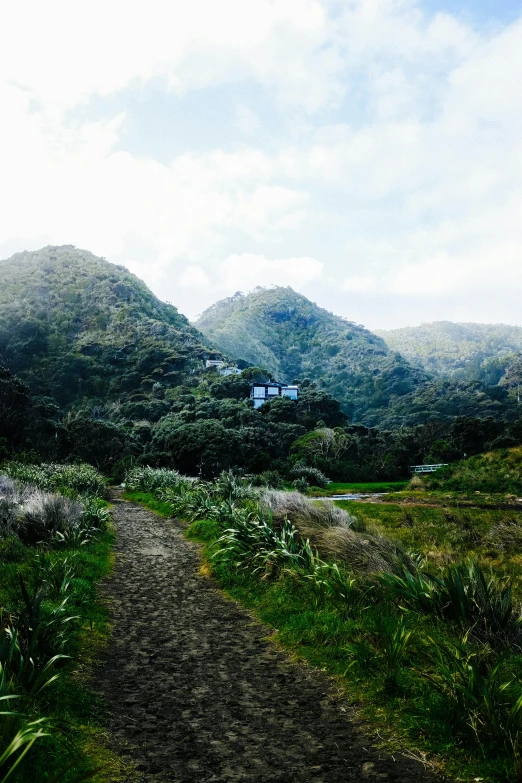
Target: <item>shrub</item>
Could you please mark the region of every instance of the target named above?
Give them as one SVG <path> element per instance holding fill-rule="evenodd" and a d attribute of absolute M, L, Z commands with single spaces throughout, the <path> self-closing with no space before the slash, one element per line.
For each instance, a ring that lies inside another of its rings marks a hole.
<path fill-rule="evenodd" d="M 284 484 L 281 474 L 275 470 L 266 470 L 254 478 L 253 483 L 257 486 L 261 486 L 274 489 L 282 489 Z"/>
<path fill-rule="evenodd" d="M 39 465 L 31 465 L 13 461 L 5 464 L 2 469 L 5 474 L 19 482 L 33 485 L 44 491 L 51 492 L 66 490 L 78 494 L 100 496 L 104 494 L 106 486 L 105 478 L 93 467 L 85 463 L 71 464 L 46 463 Z"/>
<path fill-rule="evenodd" d="M 43 493 L 36 490 L 31 497 L 20 507 L 17 523 L 19 536 L 24 542 L 33 544 L 41 541 L 48 540 L 57 533 L 66 534 L 79 526 L 84 511 L 82 506 L 78 501 L 60 495 Z"/>
<path fill-rule="evenodd" d="M 296 490 L 302 494 L 306 493 L 308 486 L 306 479 L 302 478 L 297 478 L 299 479 L 295 479 L 292 483 Z"/>
<path fill-rule="evenodd" d="M 319 469 L 301 464 L 297 464 L 291 471 L 291 477 L 295 479 L 304 479 L 307 483 L 308 486 L 316 486 L 322 488 L 326 488 L 329 482 L 326 476 Z"/>
<path fill-rule="evenodd" d="M 183 478 L 178 471 L 164 468 L 152 468 L 148 466 L 135 467 L 128 471 L 125 477 L 125 486 L 134 491 L 139 491 L 152 492 L 158 489 L 164 489 L 174 487 L 180 483 Z"/>

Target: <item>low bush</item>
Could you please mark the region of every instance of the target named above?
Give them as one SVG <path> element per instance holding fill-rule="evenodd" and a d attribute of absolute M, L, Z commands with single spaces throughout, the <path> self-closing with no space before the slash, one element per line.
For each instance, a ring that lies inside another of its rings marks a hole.
<path fill-rule="evenodd" d="M 280 473 L 275 470 L 267 470 L 253 477 L 252 482 L 253 486 L 260 486 L 275 489 L 282 489 L 284 485 L 283 479 Z M 308 485 L 305 480 L 305 490 Z"/>
<path fill-rule="evenodd" d="M 165 489 L 177 486 L 183 478 L 178 471 L 161 468 L 153 468 L 145 466 L 131 468 L 126 474 L 124 484 L 130 491 L 137 491 L 152 492 L 158 489 Z"/>
<path fill-rule="evenodd" d="M 319 469 L 302 464 L 297 464 L 291 471 L 291 477 L 294 479 L 301 479 L 305 480 L 308 486 L 313 486 L 322 488 L 326 488 L 329 482 L 326 476 Z"/>
<path fill-rule="evenodd" d="M 2 467 L 2 472 L 7 476 L 21 483 L 35 486 L 46 492 L 66 491 L 82 495 L 103 496 L 106 488 L 105 478 L 93 467 L 85 463 L 71 464 L 44 463 L 40 465 L 33 465 L 12 461 L 5 463 Z"/>

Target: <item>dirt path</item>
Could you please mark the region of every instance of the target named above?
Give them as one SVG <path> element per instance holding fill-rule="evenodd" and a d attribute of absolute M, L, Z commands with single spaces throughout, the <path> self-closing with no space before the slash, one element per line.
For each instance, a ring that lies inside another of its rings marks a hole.
<path fill-rule="evenodd" d="M 113 638 L 95 675 L 107 703 L 114 748 L 137 764 L 139 781 L 190 783 L 244 782 L 249 783 L 358 783 L 365 780 L 410 783 L 427 783 L 436 779 L 415 761 L 397 755 L 396 759 L 370 748 L 369 743 L 350 723 L 348 710 L 322 674 L 292 662 L 265 639 L 271 630 L 256 622 L 236 604 L 226 599 L 211 581 L 198 573 L 200 561 L 197 546 L 186 541 L 174 522 L 162 519 L 137 505 L 115 500 L 114 521 L 118 533 L 116 570 L 103 589 L 111 601 L 114 626 Z"/>

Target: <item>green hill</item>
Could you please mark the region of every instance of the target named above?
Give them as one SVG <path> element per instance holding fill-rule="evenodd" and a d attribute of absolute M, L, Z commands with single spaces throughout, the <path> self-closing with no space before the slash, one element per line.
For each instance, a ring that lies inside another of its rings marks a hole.
<path fill-rule="evenodd" d="M 277 287 L 268 289 L 258 289 L 247 295 L 238 294 L 215 304 L 202 314 L 196 324 L 209 342 L 228 354 L 267 368 L 274 377 L 289 382 L 307 377 L 319 384 L 342 403 L 343 408 L 353 420 L 362 420 L 367 410 L 387 407 L 393 399 L 412 392 L 426 380 L 425 373 L 413 367 L 399 355 L 391 351 L 382 339 L 361 326 L 324 310 L 290 288 Z"/>
<path fill-rule="evenodd" d="M 447 466 L 424 480 L 430 488 L 442 490 L 466 492 L 503 493 L 522 495 L 522 446 L 488 452 Z M 522 430 L 519 426 L 519 440 L 522 435 Z"/>
<path fill-rule="evenodd" d="M 399 352 L 412 363 L 431 373 L 463 380 L 479 380 L 491 385 L 499 383 L 514 360 L 514 355 L 522 350 L 522 327 L 498 324 L 456 323 L 441 321 L 418 326 L 377 332 L 386 342 L 390 349 Z"/>
<path fill-rule="evenodd" d="M 308 377 L 341 402 L 343 409 L 353 422 L 389 428 L 418 425 L 430 420 L 450 420 L 456 416 L 489 417 L 514 416 L 513 404 L 507 398 L 507 390 L 472 380 L 457 378 L 453 381 L 431 377 L 419 364 L 415 365 L 387 345 L 383 338 L 362 327 L 324 310 L 290 288 L 277 287 L 269 289 L 258 289 L 247 295 L 238 294 L 215 304 L 201 315 L 196 325 L 212 344 L 228 354 L 267 368 L 274 376 L 287 382 Z"/>
<path fill-rule="evenodd" d="M 88 252 L 69 246 L 49 247 L 37 251 L 19 253 L 0 263 L 0 361 L 28 385 L 34 394 L 53 397 L 62 406 L 77 403 L 85 398 L 124 399 L 135 393 L 149 394 L 154 390 L 179 385 L 191 369 L 203 366 L 203 360 L 210 355 L 202 337 L 174 307 L 157 299 L 143 282 L 126 270 Z"/>

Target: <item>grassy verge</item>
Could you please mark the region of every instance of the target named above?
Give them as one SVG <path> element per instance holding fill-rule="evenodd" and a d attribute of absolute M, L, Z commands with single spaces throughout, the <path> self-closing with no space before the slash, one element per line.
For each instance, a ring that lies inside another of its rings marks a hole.
<path fill-rule="evenodd" d="M 309 494 L 317 497 L 328 495 L 358 493 L 369 493 L 367 494 L 378 493 L 397 492 L 406 488 L 408 481 L 399 481 L 397 482 L 377 482 L 355 483 L 347 483 L 333 482 L 329 483 L 326 489 L 313 489 Z"/>
<path fill-rule="evenodd" d="M 106 486 L 103 477 L 89 465 L 29 465 L 11 462 L 1 466 L 0 477 L 0 781 L 12 783 L 76 783 L 84 780 L 111 783 L 130 779 L 122 761 L 108 749 L 104 708 L 90 681 L 92 666 L 107 643 L 110 630 L 107 608 L 98 591 L 98 583 L 112 568 L 114 539 L 108 505 L 101 497 Z"/>
<path fill-rule="evenodd" d="M 420 505 L 428 505 L 458 507 L 477 507 L 491 509 L 522 511 L 522 504 L 515 495 L 496 493 L 483 493 L 478 491 L 468 492 L 461 492 L 446 490 L 419 490 L 406 489 L 391 492 L 381 499 L 383 503 L 398 503 Z"/>
<path fill-rule="evenodd" d="M 65 548 L 61 551 L 42 550 L 22 544 L 16 537 L 0 541 L 0 606 L 14 614 L 22 612 L 24 607 L 20 584 L 20 574 L 31 596 L 38 589 L 43 567 L 48 572 L 53 566 L 59 568 L 66 558 L 75 570 L 67 594 L 67 614 L 76 618 L 69 624 L 67 642 L 63 651 L 72 658 L 56 669 L 59 676 L 37 699 L 24 703 L 24 713 L 32 720 L 44 716 L 51 719 L 51 729 L 48 736 L 36 743 L 27 757 L 12 776 L 13 783 L 39 783 L 52 780 L 58 771 L 73 765 L 59 780 L 75 781 L 83 774 L 96 769 L 101 770 L 91 779 L 100 783 L 124 780 L 122 762 L 106 748 L 106 731 L 103 719 L 103 705 L 88 684 L 87 677 L 90 667 L 106 643 L 110 631 L 107 610 L 97 592 L 97 584 L 110 570 L 112 558 L 113 534 L 109 531 L 80 548 Z M 60 606 L 65 596 L 56 590 L 45 598 L 44 609 L 48 613 Z"/>
<path fill-rule="evenodd" d="M 522 596 L 522 512 L 476 507 L 451 507 L 407 506 L 391 503 L 369 503 L 341 500 L 335 503 L 355 516 L 361 526 L 376 529 L 382 534 L 401 542 L 408 550 L 422 552 L 432 566 L 442 567 L 471 557 L 497 573 L 513 577 L 515 590 Z"/>
<path fill-rule="evenodd" d="M 429 640 L 436 639 L 436 650 L 453 649 L 459 637 L 457 628 L 441 618 L 398 607 L 378 582 L 361 579 L 358 604 L 348 601 L 340 608 L 303 570 L 287 568 L 260 577 L 246 568 L 238 568 L 234 558 L 215 558 L 216 544 L 224 528 L 215 520 L 203 519 L 191 523 L 186 537 L 203 543 L 206 566 L 224 590 L 255 613 L 259 619 L 276 630 L 275 641 L 297 657 L 308 661 L 334 677 L 371 731 L 377 729 L 382 743 L 389 752 L 412 751 L 426 755 L 429 763 L 464 781 L 480 779 L 484 781 L 514 780 L 511 762 L 489 744 L 479 749 L 471 743 L 456 742 L 455 726 L 456 714 L 449 706 L 447 695 L 433 685 L 437 670 Z M 366 512 L 378 508 L 383 515 L 379 523 L 382 529 L 396 535 L 403 509 L 367 504 Z M 501 672 L 505 680 L 520 680 L 522 673 L 522 656 L 512 654 Z M 154 496 L 143 493 L 128 493 L 129 499 L 138 500 L 159 513 L 171 515 L 170 509 L 161 509 Z M 432 509 L 420 509 L 428 517 L 419 521 L 418 542 L 421 535 L 420 530 L 432 513 Z M 471 662 L 480 648 L 468 647 Z M 362 504 L 353 504 L 352 512 L 359 513 Z M 371 600 L 366 600 L 364 590 L 373 591 Z"/>

